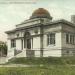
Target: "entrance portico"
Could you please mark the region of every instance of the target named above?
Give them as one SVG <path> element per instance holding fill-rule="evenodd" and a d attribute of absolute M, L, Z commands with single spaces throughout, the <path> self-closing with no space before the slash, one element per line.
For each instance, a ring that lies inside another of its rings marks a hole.
<path fill-rule="evenodd" d="M 24 47 L 26 50 L 26 57 L 34 57 L 35 55 L 33 48 L 32 50 L 33 46 L 32 48 L 33 44 L 33 40 L 32 40 L 30 32 L 26 31 L 28 32 L 25 32 L 24 37 Z"/>
<path fill-rule="evenodd" d="M 29 49 L 31 49 L 31 36 L 29 32 L 25 32 L 24 37 L 24 48 Z"/>

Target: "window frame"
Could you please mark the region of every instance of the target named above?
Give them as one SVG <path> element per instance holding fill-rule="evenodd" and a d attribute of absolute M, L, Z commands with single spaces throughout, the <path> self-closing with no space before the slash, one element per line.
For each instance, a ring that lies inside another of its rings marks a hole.
<path fill-rule="evenodd" d="M 17 47 L 16 46 L 16 40 L 15 39 L 11 39 L 11 48 Z"/>
<path fill-rule="evenodd" d="M 70 37 L 68 33 L 66 35 L 66 44 L 69 44 L 70 42 Z"/>
<path fill-rule="evenodd" d="M 50 33 L 48 34 L 47 35 L 47 45 L 55 45 L 56 43 L 55 38 L 55 36 L 56 38 L 55 33 Z"/>
<path fill-rule="evenodd" d="M 74 46 L 75 42 L 74 43 L 75 40 L 75 35 L 71 33 L 66 33 L 66 44 L 73 44 Z M 67 36 L 68 34 L 68 38 Z"/>

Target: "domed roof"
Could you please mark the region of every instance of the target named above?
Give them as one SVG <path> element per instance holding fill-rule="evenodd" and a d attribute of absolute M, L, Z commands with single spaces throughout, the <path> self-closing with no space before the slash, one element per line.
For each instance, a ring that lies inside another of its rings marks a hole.
<path fill-rule="evenodd" d="M 52 18 L 49 13 L 48 11 L 43 8 L 40 8 L 38 9 L 33 12 L 31 17 L 30 18 L 30 19 L 39 18 L 47 18 L 52 19 Z"/>

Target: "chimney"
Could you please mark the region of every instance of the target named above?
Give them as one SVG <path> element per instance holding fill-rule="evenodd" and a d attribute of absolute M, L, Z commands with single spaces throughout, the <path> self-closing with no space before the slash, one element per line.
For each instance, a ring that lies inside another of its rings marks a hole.
<path fill-rule="evenodd" d="M 71 18 L 71 22 L 75 24 L 75 15 L 72 15 Z"/>

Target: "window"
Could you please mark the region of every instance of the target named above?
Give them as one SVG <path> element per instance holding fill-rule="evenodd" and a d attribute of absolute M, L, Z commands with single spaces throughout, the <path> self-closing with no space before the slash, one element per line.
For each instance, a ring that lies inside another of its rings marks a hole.
<path fill-rule="evenodd" d="M 66 43 L 69 44 L 74 44 L 75 39 L 73 38 L 75 38 L 74 34 L 66 34 Z"/>
<path fill-rule="evenodd" d="M 75 38 L 74 40 L 75 36 L 73 34 L 73 44 L 75 44 L 74 42 Z"/>
<path fill-rule="evenodd" d="M 69 34 L 66 34 L 66 43 L 69 43 Z"/>
<path fill-rule="evenodd" d="M 74 35 L 72 35 L 72 44 L 74 44 Z"/>
<path fill-rule="evenodd" d="M 74 35 L 70 35 L 70 44 L 74 44 Z"/>
<path fill-rule="evenodd" d="M 74 37 L 74 45 L 75 43 L 75 35 Z"/>
<path fill-rule="evenodd" d="M 16 47 L 16 42 L 13 38 L 11 41 L 11 48 Z"/>
<path fill-rule="evenodd" d="M 55 44 L 55 33 L 51 33 L 47 35 L 47 43 L 48 45 Z"/>
<path fill-rule="evenodd" d="M 21 39 L 21 43 L 22 49 L 23 51 L 23 39 Z"/>
<path fill-rule="evenodd" d="M 70 35 L 70 42 L 72 45 L 72 35 Z"/>

